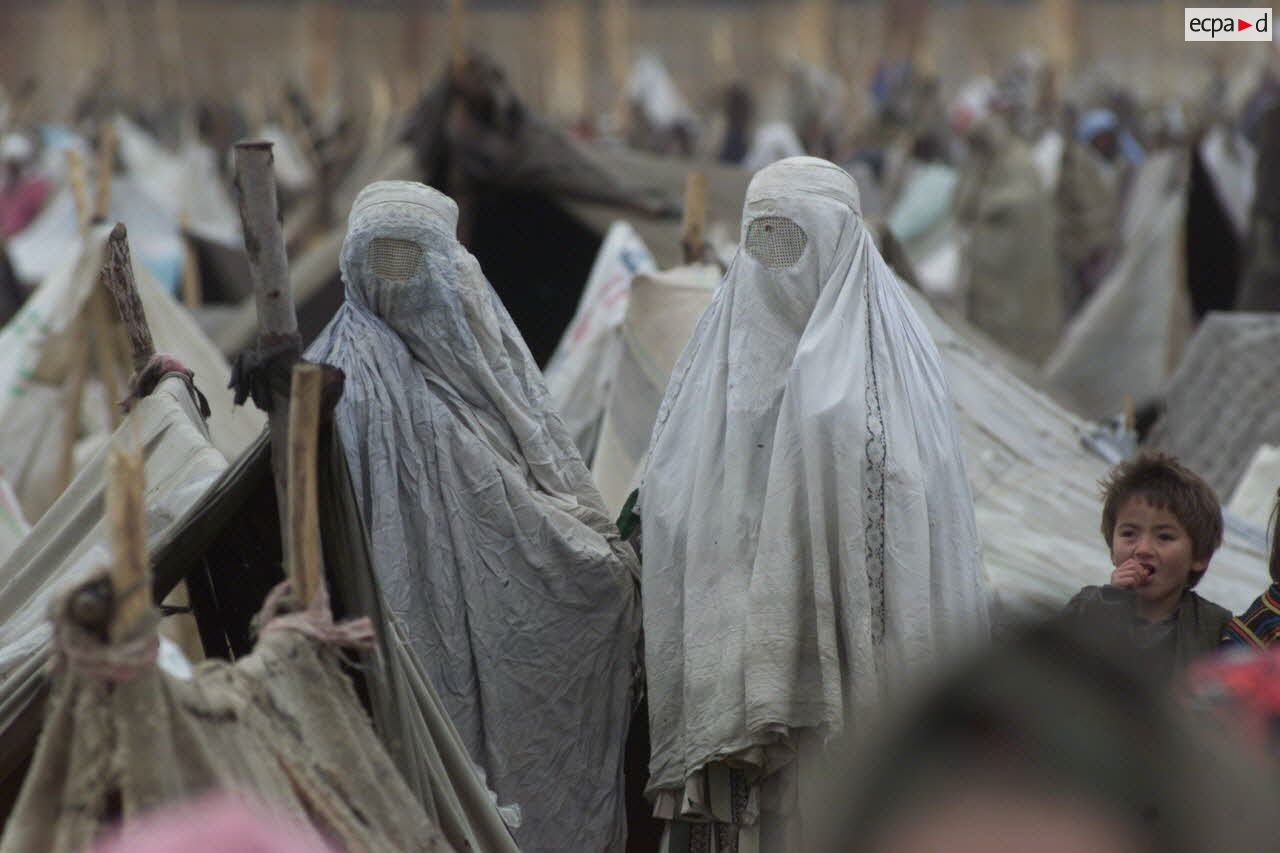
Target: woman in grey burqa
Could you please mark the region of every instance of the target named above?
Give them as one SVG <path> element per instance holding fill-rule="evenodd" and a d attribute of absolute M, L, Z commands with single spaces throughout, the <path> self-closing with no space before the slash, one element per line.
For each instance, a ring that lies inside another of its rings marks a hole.
<path fill-rule="evenodd" d="M 371 549 L 376 579 L 388 617 L 397 620 L 469 750 L 503 804 L 519 804 L 523 819 L 513 834 L 523 850 L 621 850 L 625 842 L 622 772 L 624 743 L 632 703 L 640 616 L 635 555 L 620 538 L 561 420 L 549 405 L 544 381 L 521 336 L 474 258 L 456 239 L 457 206 L 450 198 L 418 182 L 377 182 L 363 189 L 353 206 L 340 259 L 346 302 L 307 354 L 344 370 L 347 382 L 335 417 Z"/>

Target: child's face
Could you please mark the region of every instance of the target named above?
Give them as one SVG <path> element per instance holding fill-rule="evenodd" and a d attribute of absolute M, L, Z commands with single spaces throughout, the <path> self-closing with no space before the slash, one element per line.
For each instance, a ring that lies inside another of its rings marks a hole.
<path fill-rule="evenodd" d="M 1180 596 L 1192 572 L 1204 571 L 1209 561 L 1194 559 L 1191 537 L 1176 517 L 1168 509 L 1157 509 L 1140 497 L 1132 497 L 1119 507 L 1111 544 L 1111 555 L 1114 566 L 1118 567 L 1127 561 L 1133 560 L 1147 572 L 1147 579 L 1135 589 L 1139 597 L 1152 602 L 1173 600 Z"/>

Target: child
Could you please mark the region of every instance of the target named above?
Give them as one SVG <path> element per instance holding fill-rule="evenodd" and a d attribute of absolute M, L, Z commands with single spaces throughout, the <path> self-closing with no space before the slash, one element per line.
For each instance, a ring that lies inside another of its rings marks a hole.
<path fill-rule="evenodd" d="M 1269 568 L 1272 584 L 1248 609 L 1242 616 L 1232 618 L 1225 627 L 1222 639 L 1223 646 L 1243 646 L 1251 648 L 1264 648 L 1280 641 L 1280 491 L 1278 491 L 1276 504 L 1271 517 L 1271 549 Z"/>
<path fill-rule="evenodd" d="M 1210 485 L 1167 454 L 1146 451 L 1114 468 L 1104 483 L 1104 504 L 1101 530 L 1110 548 L 1114 568 L 1109 586 L 1087 586 L 1070 601 L 1064 612 L 1065 621 L 1111 646 L 1133 654 L 1137 665 L 1155 679 L 1169 680 L 1198 655 L 1216 648 L 1231 612 L 1191 591 L 1206 572 L 1211 556 L 1223 539 L 1223 520 L 1219 503 Z"/>

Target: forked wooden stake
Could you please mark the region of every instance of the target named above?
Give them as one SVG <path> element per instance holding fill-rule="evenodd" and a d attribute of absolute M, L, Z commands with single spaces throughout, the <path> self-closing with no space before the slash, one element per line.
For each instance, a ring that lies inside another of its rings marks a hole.
<path fill-rule="evenodd" d="M 707 206 L 707 181 L 705 173 L 694 171 L 687 176 L 682 225 L 682 244 L 685 262 L 689 264 L 695 263 L 702 257 L 705 245 L 706 214 Z"/>
<path fill-rule="evenodd" d="M 243 234 L 254 288 L 258 322 L 257 349 L 259 353 L 300 354 L 301 346 L 293 300 L 289 284 L 288 264 L 277 199 L 271 142 L 239 142 L 235 146 L 236 179 Z M 268 420 L 271 446 L 272 469 L 277 501 L 281 514 L 281 541 L 288 543 L 286 464 L 288 441 L 288 393 L 273 389 Z"/>
<path fill-rule="evenodd" d="M 123 323 L 130 345 L 133 372 L 141 371 L 156 352 L 142 304 L 136 288 L 126 230 L 124 223 L 117 223 L 110 234 L 105 249 L 101 280 L 106 290 L 110 292 Z"/>
<path fill-rule="evenodd" d="M 144 504 L 144 489 L 145 471 L 142 457 L 135 443 L 129 451 L 113 443 L 108 456 L 109 481 L 107 503 L 112 558 L 111 575 L 114 605 L 109 632 L 110 641 L 117 642 L 130 638 L 140 620 L 152 607 L 146 546 Z"/>
<path fill-rule="evenodd" d="M 296 594 L 304 607 L 311 602 L 322 583 L 317 490 L 318 486 L 317 459 L 320 401 L 323 382 L 323 369 L 316 364 L 300 363 L 293 367 L 289 414 L 288 457 L 288 487 L 287 494 L 289 526 L 286 547 L 286 566 Z"/>
<path fill-rule="evenodd" d="M 251 276 L 253 282 L 259 322 L 259 345 L 277 343 L 284 339 L 292 339 L 299 342 L 295 310 L 289 286 L 288 264 L 281 226 L 273 167 L 274 160 L 270 141 L 239 142 L 235 145 L 236 185 L 239 191 L 239 206 Z"/>

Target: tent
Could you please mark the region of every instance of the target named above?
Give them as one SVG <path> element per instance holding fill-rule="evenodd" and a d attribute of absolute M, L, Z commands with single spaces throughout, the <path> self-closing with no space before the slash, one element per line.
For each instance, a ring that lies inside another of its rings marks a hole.
<path fill-rule="evenodd" d="M 1258 448 L 1232 494 L 1227 505 L 1231 511 L 1260 525 L 1269 525 L 1273 519 L 1272 515 L 1277 502 L 1277 486 L 1280 482 L 1280 447 L 1264 444 Z"/>
<path fill-rule="evenodd" d="M 63 242 L 59 262 L 14 318 L 0 332 L 0 469 L 7 473 L 28 519 L 38 520 L 63 487 L 62 442 L 78 376 L 82 379 L 90 332 L 98 344 L 90 362 L 103 382 L 87 380 L 77 416 L 83 423 L 69 434 L 80 440 L 80 458 L 91 452 L 108 430 L 107 407 L 125 395 L 123 360 L 120 354 L 121 337 L 115 311 L 99 283 L 110 226 L 94 227 L 83 240 L 74 236 Z M 263 421 L 259 412 L 233 409 L 231 394 L 225 387 L 230 367 L 186 311 L 177 305 L 141 264 L 134 264 L 135 281 L 157 349 L 173 355 L 194 373 L 214 412 L 208 424 L 214 445 L 229 459 L 238 455 L 260 431 Z"/>
<path fill-rule="evenodd" d="M 1198 329 L 1174 375 L 1162 392 L 1164 408 L 1147 439 L 1149 445 L 1177 454 L 1183 462 L 1206 478 L 1224 500 L 1234 492 L 1255 452 L 1264 444 L 1280 444 L 1280 383 L 1276 375 L 1276 361 L 1280 348 L 1280 314 L 1223 312 L 1209 314 Z"/>
<path fill-rule="evenodd" d="M 628 306 L 633 276 L 657 270 L 651 253 L 630 225 L 619 220 L 610 226 L 583 291 L 573 318 L 543 371 L 553 406 L 559 413 L 588 466 L 595 453 L 601 422 L 622 347 L 621 329 Z"/>
<path fill-rule="evenodd" d="M 47 619 L 51 602 L 62 589 L 84 578 L 107 560 L 104 490 L 107 446 L 100 446 L 83 467 L 76 478 L 0 566 L 0 733 L 0 786 L 11 792 L 33 747 L 33 736 L 40 726 L 42 701 L 47 688 L 45 669 L 48 659 L 50 630 Z M 144 455 L 146 489 L 144 495 L 147 537 L 153 545 L 168 535 L 177 521 L 226 467 L 226 459 L 211 442 L 193 386 L 183 376 L 171 375 L 160 383 L 151 395 L 138 402 L 114 433 L 116 440 L 129 447 L 135 440 Z"/>
<path fill-rule="evenodd" d="M 507 826 L 516 816 L 500 808 L 449 719 L 433 687 L 410 652 L 404 626 L 386 616 L 375 587 L 369 560 L 368 534 L 361 522 L 338 437 L 325 425 L 321 440 L 319 506 L 324 561 L 336 616 L 368 615 L 374 624 L 378 653 L 364 659 L 358 674 L 379 737 L 419 802 L 454 848 L 512 853 L 516 850 Z M 181 580 L 186 579 L 206 654 L 231 660 L 252 651 L 251 622 L 267 592 L 282 578 L 279 517 L 270 465 L 270 447 L 266 432 L 208 488 L 184 518 L 152 549 L 155 600 L 161 600 Z"/>
<path fill-rule="evenodd" d="M 392 146 L 380 157 L 365 161 L 369 172 L 349 176 L 331 200 L 332 212 L 343 218 L 357 192 L 369 181 L 387 179 L 419 180 L 453 197 L 461 206 L 460 239 L 475 256 L 511 314 L 539 364 L 546 364 L 575 312 L 584 285 L 611 224 L 624 217 L 651 251 L 660 269 L 683 262 L 678 203 L 691 170 L 707 174 L 707 231 L 737 235 L 749 172 L 722 164 L 662 157 L 609 144 L 577 141 L 551 126 L 519 101 L 499 68 L 476 56 L 462 69 L 449 73 L 430 86 L 405 126 L 403 146 Z M 290 277 L 304 343 L 311 341 L 343 301 L 336 261 L 346 227 L 338 223 L 297 251 Z M 229 356 L 246 348 L 253 340 L 253 307 L 248 301 L 213 332 L 220 349 Z M 304 218 L 307 201 L 290 217 Z"/>
<path fill-rule="evenodd" d="M 183 262 L 183 250 L 177 222 L 168 211 L 149 196 L 135 178 L 128 176 L 114 176 L 110 182 L 110 194 L 105 221 L 125 223 L 133 237 L 133 253 L 142 267 L 170 293 L 176 290 Z M 9 240 L 7 251 L 18 278 L 30 286 L 46 279 L 56 270 L 79 235 L 78 216 L 71 188 L 65 186 L 53 196 L 30 226 Z"/>
<path fill-rule="evenodd" d="M 699 264 L 640 274 L 631 279 L 625 313 L 616 333 L 618 351 L 608 392 L 603 403 L 603 416 L 592 472 L 607 506 L 617 513 L 636 484 L 635 479 L 647 448 L 654 423 L 673 367 L 720 282 L 722 273 L 716 265 Z"/>

